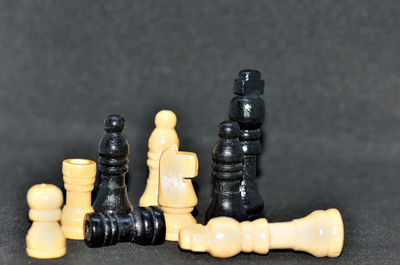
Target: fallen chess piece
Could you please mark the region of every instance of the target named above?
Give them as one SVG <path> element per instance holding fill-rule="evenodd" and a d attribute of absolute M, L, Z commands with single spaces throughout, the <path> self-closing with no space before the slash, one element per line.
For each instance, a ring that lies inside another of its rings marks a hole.
<path fill-rule="evenodd" d="M 225 217 L 219 217 L 211 219 L 206 226 L 199 224 L 192 225 L 181 230 L 179 236 L 179 245 L 182 249 L 189 250 L 196 252 L 209 252 L 213 257 L 224 258 L 232 257 L 242 252 L 248 253 L 253 252 L 260 254 L 267 254 L 270 249 L 290 249 L 307 252 L 317 257 L 338 257 L 341 253 L 343 247 L 344 235 L 344 231 L 342 219 L 340 212 L 336 209 L 330 209 L 326 210 L 317 210 L 305 217 L 300 219 L 295 219 L 291 222 L 273 223 L 269 223 L 264 217 L 251 222 L 247 221 L 240 223 L 233 218 Z"/>
<path fill-rule="evenodd" d="M 156 207 L 151 206 L 145 208 L 139 207 L 129 214 L 90 213 L 85 216 L 84 224 L 85 238 L 86 245 L 90 247 L 98 247 L 110 245 L 114 245 L 121 242 L 130 242 L 142 245 L 157 245 L 163 243 L 165 239 L 165 233 L 166 229 L 164 216 L 161 210 Z"/>

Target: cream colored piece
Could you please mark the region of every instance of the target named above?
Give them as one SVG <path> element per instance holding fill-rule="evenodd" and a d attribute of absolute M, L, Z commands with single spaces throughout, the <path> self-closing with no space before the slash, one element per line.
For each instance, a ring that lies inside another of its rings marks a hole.
<path fill-rule="evenodd" d="M 185 152 L 179 152 L 177 146 L 174 145 L 165 150 L 161 156 L 160 163 L 160 176 L 158 202 L 164 214 L 166 223 L 166 240 L 177 241 L 179 232 L 184 227 L 195 224 L 197 222 L 191 213 L 198 202 L 191 180 L 191 179 L 198 175 L 198 160 L 195 153 Z"/>
<path fill-rule="evenodd" d="M 80 240 L 84 240 L 83 223 L 84 217 L 86 213 L 94 212 L 91 203 L 91 191 L 93 190 L 94 186 L 96 171 L 96 163 L 93 161 L 85 159 L 68 159 L 63 161 L 62 171 L 63 173 L 64 186 L 66 190 L 66 203 L 62 211 L 61 222 L 63 231 L 66 238 Z"/>
<path fill-rule="evenodd" d="M 176 124 L 177 119 L 175 114 L 171 111 L 167 110 L 163 110 L 158 112 L 155 118 L 155 123 L 156 127 L 153 131 L 149 139 L 148 144 L 149 149 L 148 156 L 147 164 L 149 169 L 149 175 L 147 180 L 147 184 L 144 192 L 139 201 L 139 205 L 142 207 L 153 206 L 157 206 L 158 204 L 159 169 L 160 157 L 164 150 L 172 145 L 177 145 L 179 148 L 179 140 L 176 132 L 174 128 Z"/>
<path fill-rule="evenodd" d="M 290 249 L 307 252 L 317 257 L 338 257 L 341 253 L 343 247 L 344 233 L 342 218 L 340 212 L 336 209 L 331 209 L 327 210 L 317 210 L 305 217 L 300 219 L 296 219 L 290 222 L 274 223 L 269 224 L 265 218 L 261 218 L 251 222 L 247 221 L 240 223 L 233 218 L 225 217 L 219 217 L 211 219 L 205 227 L 200 224 L 196 224 L 181 230 L 179 236 L 179 244 L 182 249 L 189 250 L 196 252 L 209 252 L 212 256 L 220 258 L 226 258 L 234 256 L 241 252 L 254 252 L 260 254 L 267 254 L 270 249 Z"/>
<path fill-rule="evenodd" d="M 58 222 L 61 216 L 61 212 L 60 208 L 63 202 L 63 196 L 61 190 L 56 186 L 49 184 L 39 184 L 31 187 L 27 194 L 27 201 L 30 208 L 29 213 L 29 219 L 33 221 L 32 225 L 27 234 L 26 239 L 26 251 L 29 256 L 41 259 L 49 259 L 61 257 L 66 254 L 66 239 Z"/>

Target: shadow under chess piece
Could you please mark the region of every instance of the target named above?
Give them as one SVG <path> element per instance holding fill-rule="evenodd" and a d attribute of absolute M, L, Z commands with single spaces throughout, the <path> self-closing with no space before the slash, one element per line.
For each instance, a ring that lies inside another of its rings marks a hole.
<path fill-rule="evenodd" d="M 119 115 L 113 114 L 108 116 L 107 116 L 104 122 L 106 132 L 100 141 L 98 150 L 99 150 L 98 170 L 100 173 L 100 183 L 96 198 L 93 205 L 95 212 L 111 213 L 116 214 L 124 214 L 132 212 L 133 208 L 127 193 L 127 187 L 125 183 L 125 175 L 128 171 L 128 166 L 129 144 L 123 132 L 125 128 L 125 119 Z"/>

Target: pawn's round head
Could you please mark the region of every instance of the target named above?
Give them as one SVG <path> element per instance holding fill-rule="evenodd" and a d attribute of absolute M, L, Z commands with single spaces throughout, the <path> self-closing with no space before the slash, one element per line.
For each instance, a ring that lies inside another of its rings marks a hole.
<path fill-rule="evenodd" d="M 50 184 L 38 184 L 31 187 L 28 191 L 27 196 L 27 200 L 28 204 L 31 209 L 40 210 L 50 210 L 59 209 L 63 202 L 63 195 L 61 191 L 57 186 Z"/>
<path fill-rule="evenodd" d="M 239 137 L 240 129 L 240 128 L 237 122 L 229 121 L 225 121 L 221 123 L 220 123 L 218 127 L 218 135 L 220 138 L 229 139 L 235 139 Z"/>
<path fill-rule="evenodd" d="M 108 132 L 112 132 L 119 133 L 123 131 L 125 127 L 125 119 L 120 115 L 116 114 L 112 114 L 107 116 L 104 122 L 105 130 Z"/>
<path fill-rule="evenodd" d="M 175 127 L 177 120 L 177 118 L 173 111 L 167 110 L 162 110 L 157 113 L 155 119 L 155 124 L 157 128 L 173 129 Z"/>

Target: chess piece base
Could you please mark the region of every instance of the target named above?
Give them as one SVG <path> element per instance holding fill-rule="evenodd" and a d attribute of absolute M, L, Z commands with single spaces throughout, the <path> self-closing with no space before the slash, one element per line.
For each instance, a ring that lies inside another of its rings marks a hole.
<path fill-rule="evenodd" d="M 26 239 L 26 251 L 28 255 L 35 258 L 44 259 L 48 259 L 57 258 L 65 255 L 66 251 L 66 240 L 60 227 L 58 222 L 54 222 L 50 223 L 47 222 L 39 223 L 34 222 L 31 228 L 28 232 Z"/>
<path fill-rule="evenodd" d="M 161 207 L 164 213 L 165 220 L 166 226 L 166 235 L 165 239 L 169 241 L 178 241 L 179 237 L 179 231 L 184 228 L 191 225 L 196 224 L 196 219 L 189 213 L 169 213 L 165 211 L 165 208 Z M 190 213 L 193 209 L 193 207 L 190 211 Z"/>
<path fill-rule="evenodd" d="M 77 209 L 66 207 L 63 208 L 61 220 L 62 228 L 64 235 L 66 238 L 76 240 L 83 240 L 84 238 L 83 225 L 83 221 L 86 214 L 86 213 L 90 213 L 94 211 L 92 207 L 91 207 L 87 209 Z"/>

